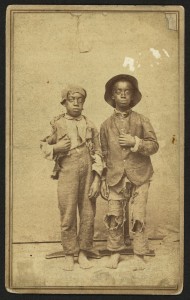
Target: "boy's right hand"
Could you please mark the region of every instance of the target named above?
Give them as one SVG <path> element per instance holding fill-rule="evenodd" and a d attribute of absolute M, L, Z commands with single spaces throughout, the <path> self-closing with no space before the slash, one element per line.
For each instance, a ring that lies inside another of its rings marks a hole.
<path fill-rule="evenodd" d="M 65 153 L 69 151 L 71 146 L 71 142 L 69 138 L 63 138 L 55 144 L 53 148 L 55 154 L 61 153 Z"/>
<path fill-rule="evenodd" d="M 108 200 L 109 194 L 109 190 L 108 186 L 106 182 L 106 180 L 105 180 L 101 181 L 101 183 L 100 192 L 103 199 Z"/>

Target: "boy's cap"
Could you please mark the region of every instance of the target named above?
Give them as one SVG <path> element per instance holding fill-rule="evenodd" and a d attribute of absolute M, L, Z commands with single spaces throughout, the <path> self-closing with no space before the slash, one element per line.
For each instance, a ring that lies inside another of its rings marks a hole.
<path fill-rule="evenodd" d="M 71 85 L 70 85 L 66 87 L 62 90 L 61 95 L 61 99 L 60 103 L 63 104 L 64 104 L 64 103 L 66 100 L 69 92 L 72 93 L 79 93 L 86 98 L 87 94 L 86 90 L 79 86 Z"/>
<path fill-rule="evenodd" d="M 142 96 L 141 92 L 139 90 L 138 86 L 138 82 L 136 78 L 130 75 L 126 74 L 121 74 L 113 77 L 106 83 L 105 87 L 105 91 L 104 98 L 108 104 L 115 108 L 115 102 L 112 98 L 112 92 L 113 86 L 116 82 L 121 81 L 126 81 L 130 82 L 133 86 L 135 91 L 133 99 L 130 106 L 131 108 L 133 107 L 141 100 Z"/>

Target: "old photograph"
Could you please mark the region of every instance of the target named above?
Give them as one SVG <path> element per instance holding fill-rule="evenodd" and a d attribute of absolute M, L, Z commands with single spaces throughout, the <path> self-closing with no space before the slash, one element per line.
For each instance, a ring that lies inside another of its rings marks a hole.
<path fill-rule="evenodd" d="M 184 8 L 179 6 L 145 6 L 31 5 L 16 5 L 7 7 L 6 26 L 6 259 L 6 291 L 16 293 L 75 294 L 180 294 L 183 288 L 184 212 L 184 174 Z"/>

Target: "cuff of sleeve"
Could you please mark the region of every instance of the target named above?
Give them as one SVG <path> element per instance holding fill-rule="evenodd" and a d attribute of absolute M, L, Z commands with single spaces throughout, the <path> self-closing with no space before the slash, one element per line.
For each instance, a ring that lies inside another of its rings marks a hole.
<path fill-rule="evenodd" d="M 137 152 L 139 147 L 139 145 L 141 141 L 141 139 L 136 136 L 134 137 L 135 139 L 135 146 L 130 148 L 131 151 L 133 152 Z"/>
<path fill-rule="evenodd" d="M 103 169 L 103 166 L 101 157 L 99 155 L 95 154 L 94 156 L 93 154 L 94 163 L 92 165 L 92 171 L 94 171 L 101 177 Z"/>

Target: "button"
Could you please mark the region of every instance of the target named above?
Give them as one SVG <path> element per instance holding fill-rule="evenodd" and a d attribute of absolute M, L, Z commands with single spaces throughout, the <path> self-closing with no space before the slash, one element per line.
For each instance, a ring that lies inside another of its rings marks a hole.
<path fill-rule="evenodd" d="M 124 162 L 126 161 L 125 159 Z"/>

